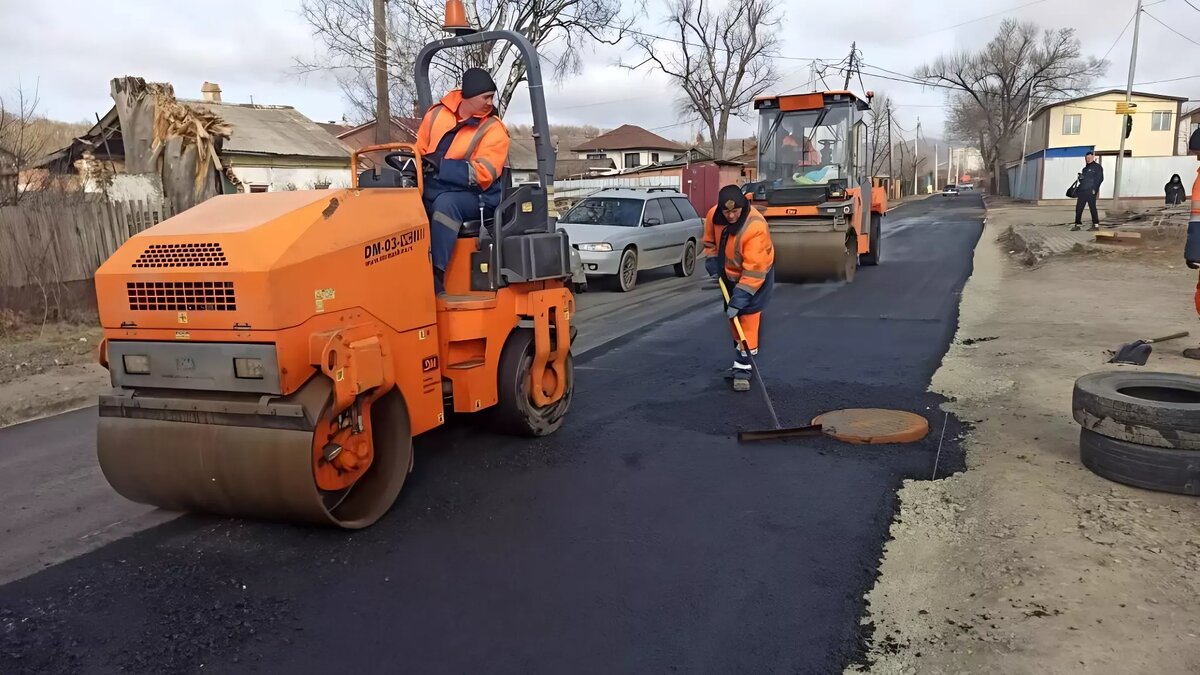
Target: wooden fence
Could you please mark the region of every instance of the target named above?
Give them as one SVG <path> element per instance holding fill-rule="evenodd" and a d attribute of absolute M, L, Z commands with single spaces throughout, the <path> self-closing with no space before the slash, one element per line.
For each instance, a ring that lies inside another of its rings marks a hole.
<path fill-rule="evenodd" d="M 173 215 L 173 210 L 167 202 L 140 201 L 110 202 L 97 195 L 66 193 L 25 198 L 19 205 L 0 207 L 0 288 L 18 289 L 37 285 L 44 293 L 47 286 L 91 279 L 97 268 L 130 237 Z"/>

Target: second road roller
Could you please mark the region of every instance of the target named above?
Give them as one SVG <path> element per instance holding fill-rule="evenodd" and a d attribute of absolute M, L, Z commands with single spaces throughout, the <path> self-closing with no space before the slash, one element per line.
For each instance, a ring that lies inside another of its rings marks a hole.
<path fill-rule="evenodd" d="M 551 219 L 554 163 L 537 54 L 526 38 L 512 31 L 477 32 L 446 22 L 455 36 L 427 44 L 418 56 L 415 76 L 422 110 L 431 105 L 429 66 L 439 50 L 507 41 L 524 59 L 534 122 L 539 182 L 507 189 L 495 213 L 464 227 L 445 279 L 447 296 L 434 295 L 428 218 L 422 204 L 423 164 L 417 149 L 403 143 L 362 149 L 386 154 L 383 165 L 355 174 L 352 188 L 217 196 L 133 237 L 99 268 L 95 278 L 104 337 L 100 358 L 111 373 L 113 389 L 100 398 L 97 456 L 106 479 L 124 497 L 163 508 L 361 528 L 374 523 L 393 505 L 414 463 L 412 438 L 444 424 L 448 410 L 488 420 L 507 432 L 540 437 L 558 430 L 573 400 L 570 245 Z"/>
<path fill-rule="evenodd" d="M 758 180 L 750 196 L 767 219 L 775 249 L 775 278 L 781 282 L 852 281 L 859 265 L 877 265 L 881 258 L 881 222 L 887 211 L 887 197 L 880 180 L 871 176 L 870 147 L 864 113 L 870 109 L 870 92 L 865 99 L 847 90 L 758 97 L 754 104 L 759 113 Z"/>

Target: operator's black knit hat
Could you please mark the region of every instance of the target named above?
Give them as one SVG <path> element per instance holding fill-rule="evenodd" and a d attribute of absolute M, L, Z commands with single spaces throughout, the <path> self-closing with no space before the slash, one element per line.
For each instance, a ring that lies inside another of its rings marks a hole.
<path fill-rule="evenodd" d="M 495 92 L 497 88 L 489 73 L 485 70 L 478 68 L 469 68 L 463 73 L 461 93 L 464 99 L 470 98 L 491 92 Z"/>

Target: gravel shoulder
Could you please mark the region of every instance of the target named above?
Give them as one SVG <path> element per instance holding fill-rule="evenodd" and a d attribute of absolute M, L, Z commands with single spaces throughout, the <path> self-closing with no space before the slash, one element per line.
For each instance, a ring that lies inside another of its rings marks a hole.
<path fill-rule="evenodd" d="M 6 426 L 90 404 L 109 381 L 108 373 L 97 361 L 97 351 L 102 333 L 98 326 L 66 323 L 53 323 L 42 326 L 12 322 L 0 323 L 0 427 Z"/>
<path fill-rule="evenodd" d="M 1020 209 L 993 209 L 975 257 L 974 273 L 964 289 L 958 333 L 930 388 L 952 399 L 944 408 L 974 426 L 964 439 L 968 471 L 937 482 L 906 481 L 876 586 L 868 595 L 869 614 L 862 621 L 874 627 L 868 663 L 846 671 L 878 674 L 990 672 L 1021 673 L 1200 673 L 1200 631 L 1196 621 L 1200 605 L 1200 500 L 1125 487 L 1093 475 L 1078 460 L 1078 428 L 1070 414 L 1073 380 L 1087 372 L 1122 367 L 1106 365 L 1107 351 L 1124 342 L 1190 329 L 1193 337 L 1156 346 L 1146 370 L 1200 374 L 1199 365 L 1178 355 L 1200 339 L 1192 301 L 1196 273 L 1182 266 L 1180 247 L 1155 245 L 1105 252 L 1078 249 L 1038 261 L 1032 268 L 1010 253 L 1010 227 L 1029 223 Z"/>

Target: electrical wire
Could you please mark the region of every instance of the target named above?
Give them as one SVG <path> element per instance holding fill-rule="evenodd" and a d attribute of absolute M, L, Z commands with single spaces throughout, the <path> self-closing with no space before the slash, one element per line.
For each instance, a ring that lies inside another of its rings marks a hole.
<path fill-rule="evenodd" d="M 1198 6 L 1192 3 L 1191 0 L 1182 0 L 1190 7 L 1198 12 L 1200 12 L 1200 6 Z"/>
<path fill-rule="evenodd" d="M 1200 42 L 1197 41 L 1185 35 L 1163 22 L 1147 11 L 1143 10 L 1143 12 L 1146 16 L 1173 33 L 1193 44 L 1200 47 Z"/>
<path fill-rule="evenodd" d="M 1034 0 L 1024 4 L 1012 7 L 984 16 L 962 22 L 957 24 L 910 36 L 907 38 L 910 40 L 917 37 L 921 37 L 938 33 L 968 25 L 974 23 L 1006 14 L 1010 12 L 1046 2 L 1048 0 Z"/>
<path fill-rule="evenodd" d="M 1137 15 L 1135 10 L 1135 14 L 1131 17 L 1105 54 L 1100 60 L 1105 61 L 1120 41 L 1135 19 Z"/>

